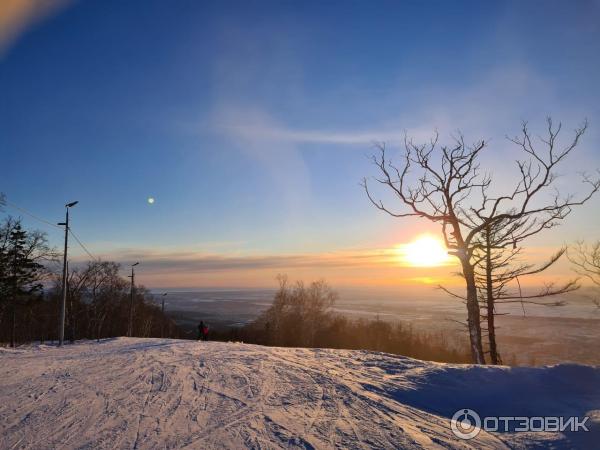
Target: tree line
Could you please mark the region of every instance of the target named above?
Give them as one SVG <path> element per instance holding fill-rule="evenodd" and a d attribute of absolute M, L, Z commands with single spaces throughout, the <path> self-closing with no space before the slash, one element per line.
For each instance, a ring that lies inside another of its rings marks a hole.
<path fill-rule="evenodd" d="M 333 308 L 339 295 L 323 280 L 313 282 L 307 285 L 302 282 L 290 283 L 284 275 L 279 280 L 279 288 L 274 297 L 273 304 L 253 322 L 242 328 L 217 331 L 212 333 L 212 339 L 242 341 L 248 343 L 272 346 L 318 348 L 351 349 L 378 351 L 434 361 L 461 363 L 469 362 L 470 358 L 466 344 L 459 339 L 450 339 L 443 333 L 422 333 L 400 323 L 392 323 L 380 320 L 352 319 L 335 312 Z"/>
<path fill-rule="evenodd" d="M 53 270 L 58 256 L 56 250 L 50 247 L 44 232 L 25 230 L 19 219 L 8 217 L 0 225 L 0 342 L 8 342 L 12 346 L 22 343 L 34 341 L 44 342 L 58 339 L 59 313 L 62 296 L 61 274 Z M 120 267 L 118 263 L 106 261 L 91 261 L 84 264 L 70 267 L 68 271 L 65 337 L 72 342 L 81 339 L 98 339 L 127 335 L 130 309 L 132 303 L 130 282 L 119 275 Z M 137 286 L 134 291 L 133 302 L 134 319 L 132 336 L 145 337 L 179 337 L 181 333 L 178 326 L 161 311 L 149 291 L 142 286 Z"/>

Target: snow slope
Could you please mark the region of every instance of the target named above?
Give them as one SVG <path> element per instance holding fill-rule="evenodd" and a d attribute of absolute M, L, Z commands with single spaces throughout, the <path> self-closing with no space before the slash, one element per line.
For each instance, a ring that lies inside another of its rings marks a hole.
<path fill-rule="evenodd" d="M 197 449 L 230 448 L 526 448 L 536 447 L 571 448 L 592 448 L 600 439 L 600 371 L 598 367 L 563 365 L 541 368 L 478 367 L 431 363 L 392 355 L 363 351 L 273 348 L 234 343 L 200 342 L 159 339 L 118 338 L 99 342 L 82 342 L 64 347 L 36 346 L 0 351 L 0 449 L 39 448 L 186 448 Z M 592 415 L 595 420 L 590 433 L 482 433 L 471 441 L 458 440 L 450 431 L 449 418 L 460 408 L 471 408 L 483 415 Z"/>

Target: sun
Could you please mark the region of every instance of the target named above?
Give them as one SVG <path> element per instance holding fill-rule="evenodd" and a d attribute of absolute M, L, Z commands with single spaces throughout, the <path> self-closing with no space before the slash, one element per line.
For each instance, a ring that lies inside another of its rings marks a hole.
<path fill-rule="evenodd" d="M 446 265 L 450 263 L 452 259 L 441 240 L 429 235 L 421 235 L 411 242 L 407 244 L 399 245 L 396 249 L 398 255 L 402 263 L 415 267 L 433 267 Z"/>

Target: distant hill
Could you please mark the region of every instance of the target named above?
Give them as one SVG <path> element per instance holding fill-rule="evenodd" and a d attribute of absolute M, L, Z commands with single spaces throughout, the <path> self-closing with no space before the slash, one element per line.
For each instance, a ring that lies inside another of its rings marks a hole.
<path fill-rule="evenodd" d="M 234 343 L 202 342 L 161 339 L 116 338 L 95 342 L 80 342 L 60 348 L 42 345 L 0 350 L 0 448 L 80 448 L 101 449 L 188 448 L 192 449 L 241 448 L 520 448 L 541 447 L 564 448 L 593 448 L 600 438 L 600 367 L 565 365 L 540 368 L 487 367 L 434 363 L 374 352 L 315 349 L 277 348 Z M 484 416 L 509 416 L 590 415 L 590 433 L 489 433 L 482 431 L 473 440 L 460 440 L 451 432 L 450 419 L 461 408 L 469 408 Z"/>

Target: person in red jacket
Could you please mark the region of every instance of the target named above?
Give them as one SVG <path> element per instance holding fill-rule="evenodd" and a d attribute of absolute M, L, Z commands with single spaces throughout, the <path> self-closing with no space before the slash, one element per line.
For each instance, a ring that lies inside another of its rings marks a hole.
<path fill-rule="evenodd" d="M 202 340 L 206 341 L 208 340 L 208 336 L 209 328 L 202 320 L 198 326 L 198 340 Z"/>

